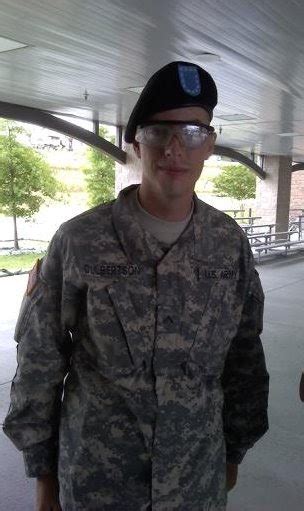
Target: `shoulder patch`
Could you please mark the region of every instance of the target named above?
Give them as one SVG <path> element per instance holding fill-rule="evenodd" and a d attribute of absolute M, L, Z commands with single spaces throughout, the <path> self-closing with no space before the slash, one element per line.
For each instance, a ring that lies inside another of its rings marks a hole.
<path fill-rule="evenodd" d="M 187 66 L 179 64 L 178 69 L 179 78 L 181 86 L 185 93 L 192 96 L 197 96 L 201 94 L 201 86 L 199 73 L 196 67 L 191 65 Z"/>
<path fill-rule="evenodd" d="M 40 273 L 41 261 L 42 260 L 38 259 L 37 260 L 31 271 L 30 270 L 26 291 L 26 296 L 30 296 L 37 285 L 39 273 Z"/>

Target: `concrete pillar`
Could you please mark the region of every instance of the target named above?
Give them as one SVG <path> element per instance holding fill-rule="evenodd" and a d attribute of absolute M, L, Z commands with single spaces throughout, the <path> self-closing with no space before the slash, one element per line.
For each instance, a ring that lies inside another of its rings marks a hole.
<path fill-rule="evenodd" d="M 263 217 L 258 223 L 273 223 L 277 224 L 276 229 L 277 232 L 284 232 L 288 230 L 290 200 L 291 184 L 291 172 L 292 158 L 284 156 L 266 156 L 264 162 L 264 169 L 267 175 L 265 180 L 257 179 L 256 208 L 257 216 Z"/>
<path fill-rule="evenodd" d="M 117 196 L 120 190 L 132 184 L 136 184 L 141 182 L 141 161 L 137 157 L 134 151 L 132 144 L 126 144 L 124 141 L 122 144 L 122 149 L 127 152 L 127 163 L 122 165 L 116 162 L 115 173 L 115 195 Z"/>

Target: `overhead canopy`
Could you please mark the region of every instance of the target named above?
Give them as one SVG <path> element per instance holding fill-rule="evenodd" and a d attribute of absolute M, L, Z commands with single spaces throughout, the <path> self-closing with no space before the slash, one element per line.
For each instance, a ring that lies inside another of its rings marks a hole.
<path fill-rule="evenodd" d="M 133 90 L 143 86 L 150 75 L 167 62 L 178 59 L 196 62 L 206 68 L 214 77 L 219 89 L 219 104 L 215 111 L 213 123 L 218 133 L 218 144 L 238 151 L 258 154 L 291 155 L 294 161 L 304 161 L 304 70 L 303 59 L 304 37 L 304 3 L 297 0 L 268 0 L 252 2 L 248 0 L 152 0 L 0 0 L 0 100 L 4 102 L 31 107 L 55 114 L 68 116 L 72 122 L 75 117 L 121 126 L 125 124 L 139 94 Z M 18 47 L 12 50 L 14 40 Z"/>

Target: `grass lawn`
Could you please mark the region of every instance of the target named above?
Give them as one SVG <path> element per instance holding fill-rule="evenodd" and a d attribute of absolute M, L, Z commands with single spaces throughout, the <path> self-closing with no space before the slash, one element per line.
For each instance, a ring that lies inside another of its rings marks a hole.
<path fill-rule="evenodd" d="M 24 270 L 22 271 L 28 270 L 32 268 L 37 258 L 42 258 L 45 252 L 36 253 L 7 255 L 0 255 L 0 270 L 5 269 L 11 271 Z"/>

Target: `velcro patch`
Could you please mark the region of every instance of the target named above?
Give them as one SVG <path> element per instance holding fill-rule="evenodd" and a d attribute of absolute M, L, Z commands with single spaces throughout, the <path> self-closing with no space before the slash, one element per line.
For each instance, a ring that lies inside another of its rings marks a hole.
<path fill-rule="evenodd" d="M 90 275 L 106 277 L 126 277 L 139 275 L 142 271 L 142 268 L 136 264 L 122 265 L 110 263 L 108 264 L 94 264 L 96 265 L 84 264 L 83 269 L 85 274 Z"/>
<path fill-rule="evenodd" d="M 237 280 L 239 276 L 239 272 L 236 270 L 229 268 L 198 268 L 198 273 L 199 279 L 221 280 Z"/>
<path fill-rule="evenodd" d="M 200 78 L 198 70 L 195 66 L 178 64 L 178 70 L 179 78 L 181 86 L 185 93 L 192 96 L 197 96 L 201 94 L 201 87 Z"/>
<path fill-rule="evenodd" d="M 39 259 L 38 258 L 34 266 L 31 271 L 30 271 L 27 285 L 26 294 L 28 296 L 30 296 L 37 285 L 41 264 L 41 260 Z"/>

